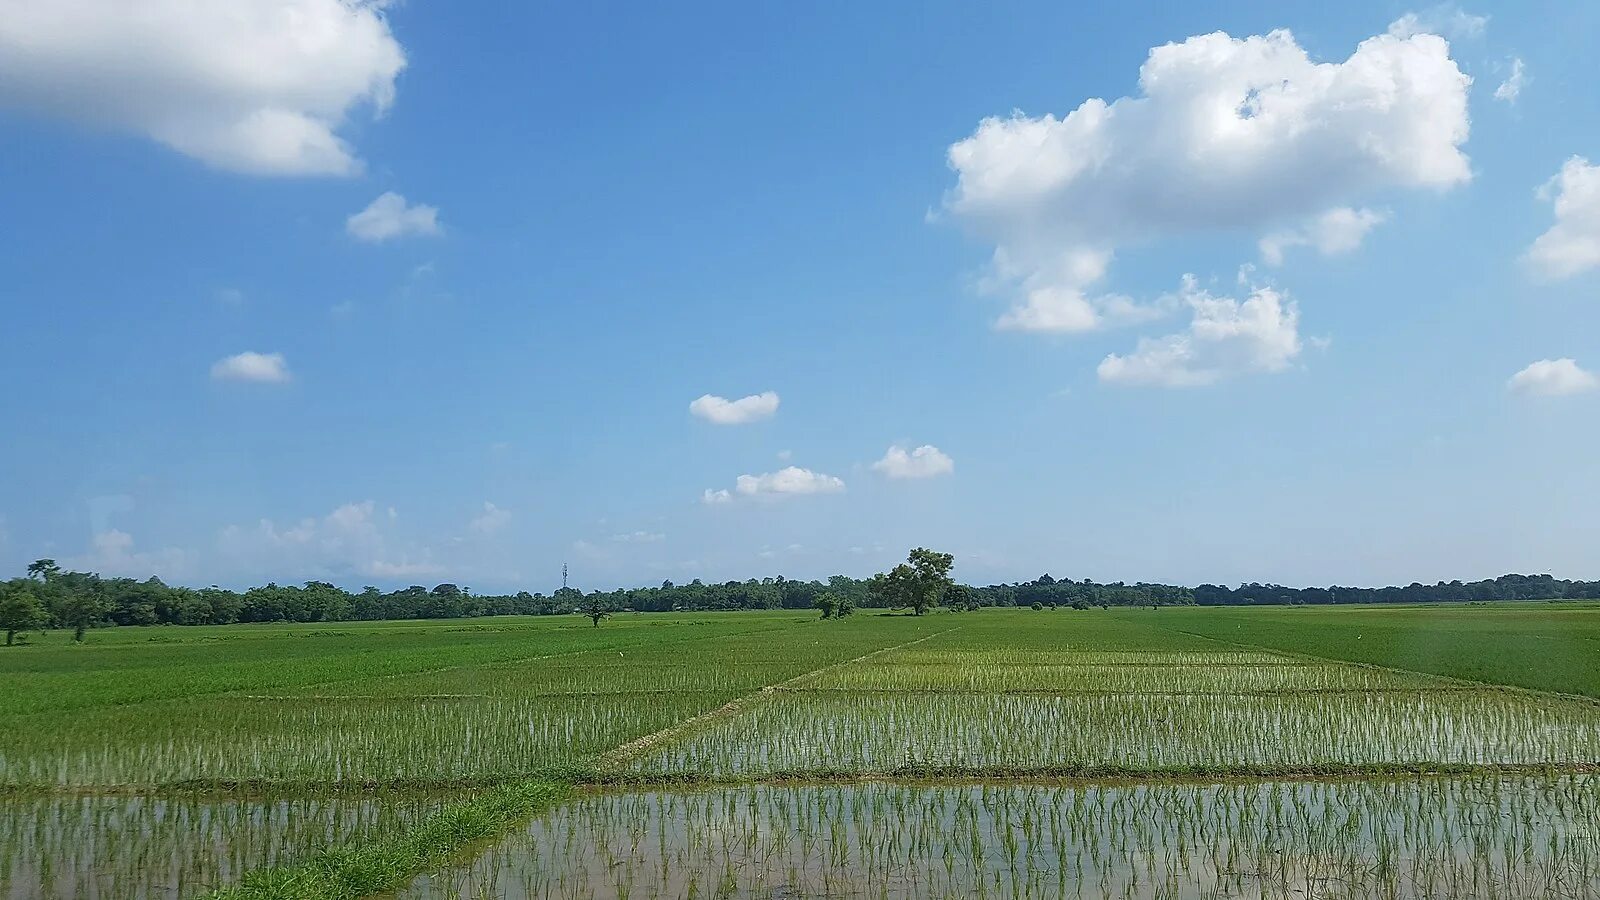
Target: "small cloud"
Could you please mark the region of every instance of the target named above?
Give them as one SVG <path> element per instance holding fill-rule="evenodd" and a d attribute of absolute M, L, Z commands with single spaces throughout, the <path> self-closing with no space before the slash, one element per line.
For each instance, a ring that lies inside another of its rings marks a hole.
<path fill-rule="evenodd" d="M 347 318 L 355 312 L 356 304 L 352 301 L 345 300 L 332 305 L 329 309 L 329 315 L 340 319 Z"/>
<path fill-rule="evenodd" d="M 1482 38 L 1490 17 L 1470 14 L 1454 4 L 1439 4 L 1419 12 L 1407 12 L 1388 26 L 1388 33 L 1402 40 L 1421 34 L 1436 34 L 1452 40 L 1468 40 Z"/>
<path fill-rule="evenodd" d="M 794 466 L 790 466 L 776 472 L 753 475 L 740 475 L 736 480 L 735 490 L 738 494 L 750 497 L 822 494 L 843 492 L 846 484 L 837 477 Z"/>
<path fill-rule="evenodd" d="M 376 578 L 400 579 L 444 574 L 443 567 L 427 562 L 417 562 L 404 559 L 397 561 L 373 560 L 361 567 L 363 574 Z"/>
<path fill-rule="evenodd" d="M 508 510 L 500 508 L 491 502 L 485 501 L 482 513 L 472 519 L 469 525 L 470 530 L 474 533 L 483 536 L 488 536 L 496 533 L 501 530 L 509 523 L 512 513 Z"/>
<path fill-rule="evenodd" d="M 786 450 L 781 450 L 776 454 L 779 461 L 787 462 L 791 460 L 793 455 L 791 450 L 784 449 Z"/>
<path fill-rule="evenodd" d="M 1126 355 L 1110 354 L 1098 365 L 1097 374 L 1101 383 L 1169 387 L 1187 387 L 1207 385 L 1244 374 L 1285 371 L 1301 351 L 1297 306 L 1276 289 L 1258 286 L 1245 301 L 1213 296 L 1199 287 L 1191 277 L 1185 277 L 1183 293 L 1193 315 L 1188 330 L 1158 338 L 1140 338 L 1134 350 Z"/>
<path fill-rule="evenodd" d="M 436 207 L 421 204 L 409 205 L 403 196 L 394 192 L 386 192 L 377 198 L 363 210 L 350 216 L 346 223 L 347 233 L 360 240 L 370 242 L 381 242 L 407 236 L 435 236 L 441 234 L 442 230 L 437 220 L 438 211 Z"/>
<path fill-rule="evenodd" d="M 244 293 L 238 288 L 229 287 L 218 290 L 216 294 L 216 299 L 218 303 L 224 306 L 234 308 L 244 305 L 246 299 Z"/>
<path fill-rule="evenodd" d="M 1496 89 L 1493 94 L 1494 98 L 1511 104 L 1515 104 L 1528 80 L 1525 74 L 1524 62 L 1519 58 L 1512 58 L 1510 74 Z"/>
<path fill-rule="evenodd" d="M 1595 374 L 1583 369 L 1571 358 L 1538 360 L 1511 376 L 1507 387 L 1514 392 L 1526 395 L 1543 396 L 1563 396 L 1589 392 L 1600 388 L 1600 379 Z"/>
<path fill-rule="evenodd" d="M 738 496 L 760 498 L 837 493 L 845 491 L 845 483 L 837 477 L 795 466 L 789 466 L 775 472 L 753 475 L 747 474 L 738 476 L 734 489 L 707 489 L 702 493 L 701 502 L 706 505 L 718 505 L 730 503 Z"/>
<path fill-rule="evenodd" d="M 1568 278 L 1600 265 L 1600 165 L 1592 165 L 1583 157 L 1573 156 L 1564 163 L 1559 173 L 1539 188 L 1535 196 L 1553 203 L 1555 223 L 1535 240 L 1522 258 L 1536 276 L 1551 280 Z"/>
<path fill-rule="evenodd" d="M 771 390 L 760 394 L 751 395 L 732 401 L 722 397 L 708 394 L 702 396 L 691 402 L 689 409 L 692 415 L 720 425 L 744 424 L 773 417 L 780 404 L 779 395 Z"/>
<path fill-rule="evenodd" d="M 611 536 L 611 541 L 618 543 L 654 543 L 664 541 L 666 536 L 661 533 L 642 531 L 615 534 Z"/>
<path fill-rule="evenodd" d="M 919 479 L 951 474 L 954 468 L 953 459 L 932 445 L 923 445 L 909 451 L 898 445 L 889 447 L 884 457 L 871 465 L 873 469 L 892 479 Z"/>
<path fill-rule="evenodd" d="M 87 555 L 66 561 L 68 568 L 91 571 L 110 577 L 128 577 L 141 579 L 153 576 L 169 579 L 186 577 L 190 572 L 194 558 L 188 551 L 178 548 L 168 547 L 156 552 L 136 551 L 133 537 L 126 532 L 113 528 L 95 532 L 91 539 L 91 550 Z"/>
<path fill-rule="evenodd" d="M 284 356 L 280 353 L 263 353 L 247 351 L 220 360 L 213 364 L 209 373 L 214 380 L 238 381 L 264 383 L 284 383 L 292 379 Z"/>
<path fill-rule="evenodd" d="M 1282 266 L 1285 250 L 1297 246 L 1310 246 L 1326 257 L 1352 252 L 1359 247 L 1370 230 L 1388 219 L 1387 213 L 1368 209 L 1354 209 L 1347 207 L 1338 207 L 1326 211 L 1297 228 L 1273 233 L 1259 240 L 1259 248 L 1264 262 L 1271 266 Z M 1241 268 L 1238 278 L 1241 284 L 1247 283 L 1247 273 Z"/>

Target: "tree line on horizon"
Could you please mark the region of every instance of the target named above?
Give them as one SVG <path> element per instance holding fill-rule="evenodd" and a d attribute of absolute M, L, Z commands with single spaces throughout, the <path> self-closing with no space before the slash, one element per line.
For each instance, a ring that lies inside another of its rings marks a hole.
<path fill-rule="evenodd" d="M 599 621 L 596 613 L 808 609 L 911 609 L 919 614 L 936 605 L 971 610 L 982 607 L 1068 607 L 1072 608 L 1185 605 L 1263 605 L 1460 602 L 1508 600 L 1600 599 L 1600 583 L 1515 574 L 1474 582 L 1455 581 L 1376 588 L 1330 586 L 1299 588 L 1249 582 L 1234 588 L 1206 583 L 1195 587 L 1148 583 L 1104 583 L 1043 575 L 1032 581 L 973 587 L 949 579 L 952 556 L 917 548 L 905 563 L 867 580 L 838 574 L 823 581 L 789 580 L 782 576 L 717 583 L 665 581 L 658 587 L 583 592 L 571 587 L 545 593 L 481 594 L 452 583 L 384 591 L 370 585 L 355 593 L 321 580 L 296 586 L 271 583 L 241 591 L 168 585 L 156 577 L 142 580 L 63 570 L 51 559 L 30 563 L 26 574 L 0 583 L 0 627 L 9 645 L 18 633 L 50 628 L 72 629 L 79 640 L 86 629 L 110 625 L 209 625 L 247 623 L 430 619 L 514 615 L 581 614 Z"/>

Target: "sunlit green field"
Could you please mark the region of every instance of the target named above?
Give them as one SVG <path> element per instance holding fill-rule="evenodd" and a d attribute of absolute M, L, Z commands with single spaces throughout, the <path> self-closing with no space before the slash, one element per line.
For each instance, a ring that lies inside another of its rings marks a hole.
<path fill-rule="evenodd" d="M 56 634 L 0 654 L 0 897 L 324 897 L 400 889 L 407 896 L 838 896 L 846 887 L 868 896 L 1479 896 L 1544 897 L 1600 894 L 1600 702 L 1595 667 L 1600 655 L 1600 607 L 1531 604 L 1400 609 L 999 610 L 822 621 L 798 612 L 622 615 L 597 627 L 571 616 L 316 626 L 106 629 L 75 647 Z"/>

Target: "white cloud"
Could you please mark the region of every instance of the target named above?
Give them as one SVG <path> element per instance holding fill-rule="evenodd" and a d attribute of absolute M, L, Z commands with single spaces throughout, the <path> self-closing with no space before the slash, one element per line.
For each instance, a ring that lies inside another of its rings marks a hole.
<path fill-rule="evenodd" d="M 404 559 L 397 561 L 373 560 L 362 569 L 361 574 L 375 578 L 402 579 L 443 575 L 444 568 L 436 564 L 425 562 L 414 562 Z"/>
<path fill-rule="evenodd" d="M 168 580 L 184 578 L 192 572 L 193 555 L 179 548 L 168 547 L 156 552 L 136 551 L 133 537 L 129 533 L 113 528 L 94 533 L 91 539 L 91 549 L 86 555 L 65 561 L 67 569 L 90 571 L 109 577 L 128 577 L 142 580 L 154 576 Z"/>
<path fill-rule="evenodd" d="M 426 548 L 402 548 L 379 526 L 376 503 L 370 500 L 341 505 L 322 517 L 307 517 L 285 528 L 266 518 L 260 519 L 254 527 L 229 526 L 219 535 L 218 551 L 236 570 L 253 577 L 281 580 L 300 580 L 311 577 L 335 579 L 354 576 L 394 579 L 443 573 L 444 568 L 432 559 Z"/>
<path fill-rule="evenodd" d="M 707 505 L 712 505 L 725 504 L 731 502 L 732 498 L 731 492 L 726 489 L 712 489 L 708 488 L 703 492 L 701 502 Z"/>
<path fill-rule="evenodd" d="M 693 415 L 719 425 L 743 424 L 772 417 L 779 407 L 780 399 L 776 392 L 768 391 L 731 401 L 723 397 L 707 394 L 691 402 L 689 409 Z"/>
<path fill-rule="evenodd" d="M 1259 247 L 1263 261 L 1272 266 L 1282 265 L 1285 249 L 1297 246 L 1311 246 L 1326 257 L 1351 252 L 1358 248 L 1370 230 L 1387 219 L 1387 213 L 1364 208 L 1334 207 L 1298 227 L 1273 233 L 1260 240 Z"/>
<path fill-rule="evenodd" d="M 953 473 L 954 466 L 953 459 L 932 445 L 923 445 L 909 451 L 898 445 L 891 445 L 882 459 L 872 464 L 872 469 L 894 479 L 916 479 L 927 478 Z"/>
<path fill-rule="evenodd" d="M 1214 296 L 1197 286 L 1191 275 L 1186 277 L 1181 295 L 1193 314 L 1188 330 L 1158 338 L 1141 338 L 1133 352 L 1127 355 L 1110 354 L 1097 366 L 1100 381 L 1113 384 L 1176 387 L 1202 386 L 1243 374 L 1284 371 L 1301 351 L 1296 305 L 1271 287 L 1257 287 L 1244 301 Z"/>
<path fill-rule="evenodd" d="M 282 383 L 292 378 L 282 353 L 261 353 L 248 351 L 221 359 L 211 366 L 210 374 L 212 379 L 266 383 Z"/>
<path fill-rule="evenodd" d="M 736 480 L 734 491 L 741 496 L 758 497 L 837 493 L 845 490 L 845 483 L 837 477 L 794 466 L 789 466 L 775 472 L 756 475 L 740 475 Z M 727 491 L 720 491 L 718 495 L 725 495 Z M 720 499 L 711 502 L 726 502 Z"/>
<path fill-rule="evenodd" d="M 137 0 L 0 0 L 0 103 L 98 126 L 141 134 L 217 168 L 260 175 L 350 175 L 362 169 L 350 146 L 337 133 L 353 108 L 365 105 L 382 114 L 394 97 L 395 80 L 406 60 L 382 13 L 388 0 Z"/>
<path fill-rule="evenodd" d="M 442 232 L 437 219 L 438 211 L 436 207 L 422 204 L 409 205 L 403 196 L 392 191 L 381 194 L 364 209 L 347 218 L 346 231 L 357 239 L 369 242 L 380 242 L 407 236 L 435 236 Z M 422 271 L 420 267 L 414 275 Z"/>
<path fill-rule="evenodd" d="M 1524 63 L 1520 58 L 1513 58 L 1511 62 L 1511 70 L 1507 78 L 1496 89 L 1493 95 L 1495 99 L 1504 101 L 1511 104 L 1515 104 L 1527 82 Z"/>
<path fill-rule="evenodd" d="M 1561 396 L 1587 392 L 1600 388 L 1600 379 L 1594 374 L 1581 368 L 1570 358 L 1540 360 L 1532 363 L 1512 376 L 1508 382 L 1508 389 L 1518 393 L 1542 396 Z"/>
<path fill-rule="evenodd" d="M 1455 40 L 1474 40 L 1482 37 L 1490 17 L 1467 13 L 1458 6 L 1451 4 L 1440 4 L 1419 12 L 1407 12 L 1388 26 L 1388 33 L 1399 38 L 1407 38 L 1420 34 L 1436 34 Z"/>
<path fill-rule="evenodd" d="M 655 543 L 664 541 L 666 536 L 661 533 L 642 531 L 613 534 L 610 540 L 616 543 Z"/>
<path fill-rule="evenodd" d="M 1549 279 L 1567 278 L 1600 265 L 1600 166 L 1592 165 L 1583 157 L 1573 156 L 1566 161 L 1559 173 L 1538 190 L 1537 195 L 1542 200 L 1553 200 L 1555 224 L 1537 238 L 1524 256 L 1524 260 L 1538 276 Z"/>
<path fill-rule="evenodd" d="M 1067 115 L 991 117 L 947 152 L 958 182 L 945 198 L 945 210 L 995 247 L 988 287 L 1014 290 L 1014 305 L 996 323 L 999 328 L 1074 333 L 1152 317 L 1159 312 L 1098 288 L 1118 247 L 1175 234 L 1237 229 L 1271 233 L 1379 191 L 1401 188 L 1447 189 L 1471 179 L 1470 163 L 1459 147 L 1468 137 L 1467 91 L 1471 81 L 1457 66 L 1444 39 L 1434 34 L 1379 35 L 1362 42 L 1345 62 L 1314 63 L 1287 30 L 1240 39 L 1220 32 L 1154 48 L 1139 71 L 1140 95 L 1109 101 L 1091 97 Z M 1327 246 L 1342 246 L 1329 233 Z"/>
<path fill-rule="evenodd" d="M 493 535 L 504 528 L 510 522 L 512 515 L 510 511 L 496 506 L 493 502 L 484 501 L 482 513 L 474 517 L 469 524 L 469 528 L 473 533 L 483 536 Z"/>

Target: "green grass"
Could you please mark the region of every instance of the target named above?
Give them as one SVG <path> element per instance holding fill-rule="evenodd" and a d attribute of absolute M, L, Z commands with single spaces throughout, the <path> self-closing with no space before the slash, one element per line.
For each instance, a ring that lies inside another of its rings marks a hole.
<path fill-rule="evenodd" d="M 295 866 L 259 869 L 244 875 L 239 885 L 214 892 L 211 900 L 348 900 L 402 887 L 418 872 L 442 864 L 463 847 L 498 834 L 556 802 L 568 792 L 566 786 L 542 781 L 503 786 L 452 806 L 407 833 L 350 848 L 326 850 Z"/>
<path fill-rule="evenodd" d="M 1314 609 L 998 610 L 913 617 L 864 614 L 836 623 L 788 612 L 619 616 L 597 629 L 574 617 L 301 626 L 104 629 L 76 647 L 57 636 L 0 652 L 0 679 L 14 691 L 0 714 L 0 816 L 0 895 L 44 866 L 94 879 L 105 896 L 149 897 L 174 879 L 156 860 L 180 860 L 184 896 L 211 879 L 237 885 L 218 896 L 241 899 L 350 896 L 402 886 L 417 872 L 439 868 L 469 844 L 506 832 L 571 784 L 623 784 L 921 778 L 1119 778 L 1171 784 L 1173 779 L 1452 774 L 1460 779 L 1516 778 L 1554 790 L 1600 765 L 1600 705 L 1555 693 L 1596 695 L 1600 606 L 1505 605 L 1491 607 Z M 301 803 L 303 826 L 272 826 L 285 803 Z M 916 837 L 883 830 L 885 847 Z M 703 894 L 750 885 L 698 885 Z M 922 802 L 889 792 L 885 804 Z M 1158 802 L 1151 815 L 1177 815 Z"/>
<path fill-rule="evenodd" d="M 1600 607 L 1593 604 L 1532 602 L 1418 607 L 1304 607 L 1176 609 L 1113 612 L 1118 619 L 1152 621 L 1172 631 L 1303 654 L 1435 674 L 1471 681 L 1600 698 Z"/>
<path fill-rule="evenodd" d="M 509 617 L 464 624 L 456 619 L 429 623 L 336 623 L 324 625 L 121 628 L 92 631 L 84 646 L 72 645 L 60 632 L 39 643 L 0 651 L 0 674 L 8 689 L 7 703 L 0 707 L 0 718 L 34 712 L 57 712 L 233 692 L 260 693 L 292 690 L 337 681 L 369 681 L 382 677 L 581 653 L 600 649 L 657 648 L 683 641 L 786 629 L 810 620 L 809 616 L 757 613 L 680 616 L 621 615 L 599 629 L 576 617 Z"/>

